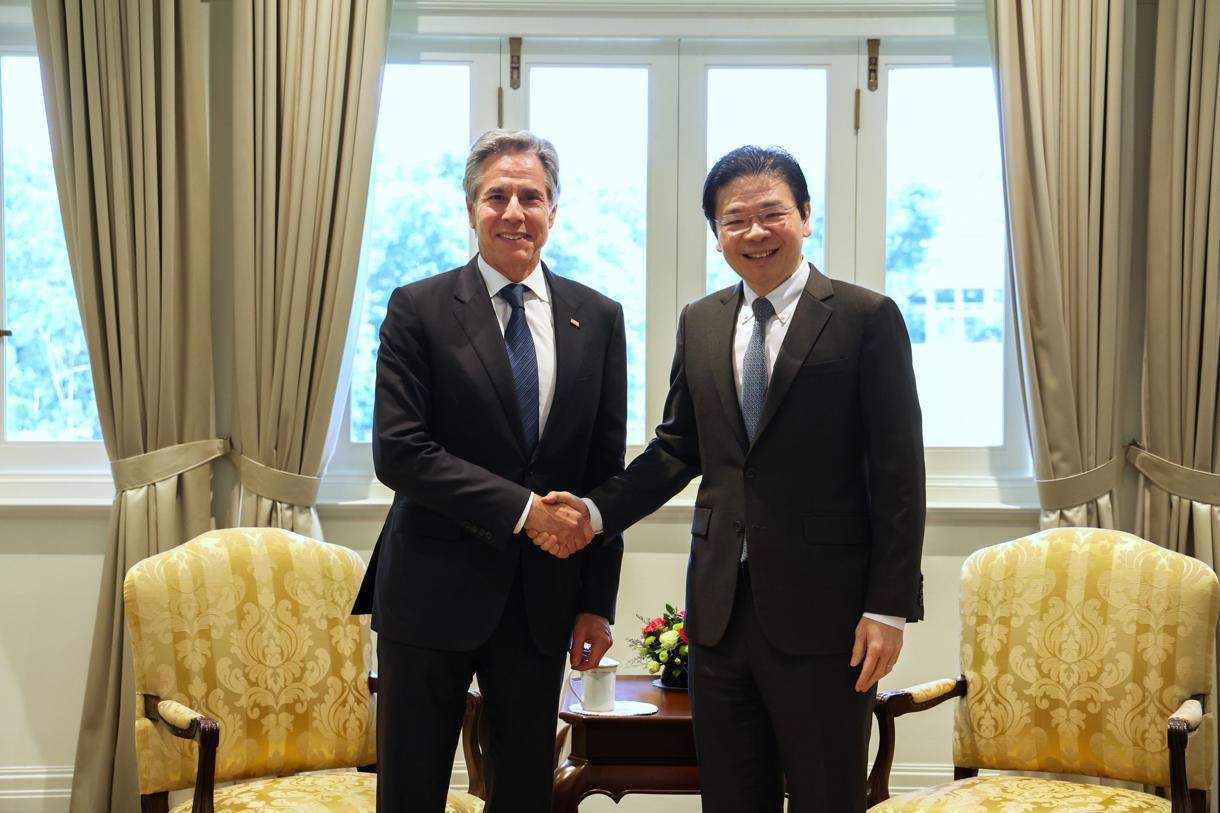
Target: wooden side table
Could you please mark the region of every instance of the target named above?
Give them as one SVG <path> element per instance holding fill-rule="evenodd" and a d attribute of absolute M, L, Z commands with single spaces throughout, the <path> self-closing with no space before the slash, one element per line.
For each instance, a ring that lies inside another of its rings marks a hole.
<path fill-rule="evenodd" d="M 568 711 L 570 704 L 578 702 L 569 685 L 565 690 L 560 718 L 569 725 L 570 754 L 555 770 L 553 813 L 576 813 L 583 797 L 598 793 L 610 796 L 616 803 L 629 793 L 672 794 L 698 794 L 700 790 L 696 764 L 689 698 L 686 691 L 662 689 L 652 685 L 653 676 L 620 676 L 616 680 L 617 699 L 643 701 L 656 705 L 660 711 L 656 715 L 631 717 L 587 716 Z"/>

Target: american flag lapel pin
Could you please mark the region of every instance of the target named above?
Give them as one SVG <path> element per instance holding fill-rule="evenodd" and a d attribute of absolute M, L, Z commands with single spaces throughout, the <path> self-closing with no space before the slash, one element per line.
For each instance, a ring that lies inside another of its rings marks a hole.
<path fill-rule="evenodd" d="M 579 329 L 581 325 L 579 321 L 578 320 L 574 318 L 570 318 L 570 324 L 575 327 Z"/>

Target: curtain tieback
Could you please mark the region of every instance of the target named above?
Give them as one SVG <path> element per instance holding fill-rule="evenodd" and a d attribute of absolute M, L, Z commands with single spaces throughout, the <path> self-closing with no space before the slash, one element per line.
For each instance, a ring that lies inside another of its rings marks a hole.
<path fill-rule="evenodd" d="M 181 474 L 223 456 L 228 449 L 228 439 L 207 439 L 172 445 L 143 454 L 111 461 L 110 466 L 117 493 L 153 484 Z"/>
<path fill-rule="evenodd" d="M 1105 463 L 1083 472 L 1062 477 L 1036 480 L 1041 507 L 1045 510 L 1062 510 L 1085 504 L 1115 490 L 1119 483 L 1124 462 L 1122 455 L 1116 455 Z"/>
<path fill-rule="evenodd" d="M 1220 505 L 1220 474 L 1186 467 L 1154 454 L 1133 442 L 1127 448 L 1126 457 L 1139 472 L 1157 486 L 1171 495 L 1197 502 L 1212 505 Z"/>
<path fill-rule="evenodd" d="M 238 471 L 241 484 L 259 496 L 279 502 L 308 507 L 316 505 L 321 478 L 296 473 L 270 467 L 234 450 L 228 455 Z"/>

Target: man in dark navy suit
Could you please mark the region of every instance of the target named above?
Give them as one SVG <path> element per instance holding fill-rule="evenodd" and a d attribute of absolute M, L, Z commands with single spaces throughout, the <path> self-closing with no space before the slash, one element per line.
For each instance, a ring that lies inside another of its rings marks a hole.
<path fill-rule="evenodd" d="M 396 493 L 353 612 L 371 612 L 378 638 L 378 807 L 387 813 L 442 813 L 468 687 L 476 673 L 485 702 L 490 813 L 542 812 L 550 810 L 556 711 L 566 651 L 575 670 L 594 666 L 609 647 L 622 554 L 622 538 L 612 534 L 563 561 L 532 545 L 523 530 L 546 531 L 575 545 L 592 535 L 572 508 L 544 504 L 538 495 L 559 488 L 586 490 L 622 471 L 625 446 L 626 398 L 625 329 L 621 305 L 582 285 L 554 275 L 539 258 L 557 211 L 558 165 L 553 145 L 526 132 L 490 131 L 472 146 L 464 181 L 470 223 L 478 238 L 478 254 L 465 266 L 394 290 L 381 328 L 372 447 L 377 477 Z"/>

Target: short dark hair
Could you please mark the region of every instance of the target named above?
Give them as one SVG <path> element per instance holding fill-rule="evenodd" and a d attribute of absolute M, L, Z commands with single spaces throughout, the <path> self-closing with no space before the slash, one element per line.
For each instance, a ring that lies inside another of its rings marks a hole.
<path fill-rule="evenodd" d="M 810 196 L 805 176 L 795 158 L 787 151 L 778 147 L 760 147 L 753 145 L 746 145 L 733 150 L 719 159 L 708 173 L 703 187 L 702 200 L 703 212 L 714 235 L 718 233 L 715 208 L 720 189 L 739 177 L 761 175 L 775 175 L 787 184 L 802 215 L 806 204 L 810 203 Z"/>

